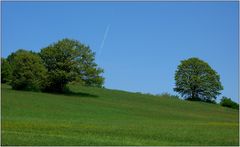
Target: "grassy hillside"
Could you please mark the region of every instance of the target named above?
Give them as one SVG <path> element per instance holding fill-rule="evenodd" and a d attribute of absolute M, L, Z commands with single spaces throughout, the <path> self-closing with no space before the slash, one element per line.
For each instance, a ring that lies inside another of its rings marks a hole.
<path fill-rule="evenodd" d="M 70 87 L 74 93 L 66 95 L 19 91 L 15 91 L 6 85 L 2 85 L 2 97 L 1 101 L 2 119 L 2 145 L 239 145 L 238 120 L 238 111 L 233 109 L 223 107 L 216 105 L 197 102 L 191 102 L 171 98 L 152 96 L 113 90 L 72 86 Z"/>

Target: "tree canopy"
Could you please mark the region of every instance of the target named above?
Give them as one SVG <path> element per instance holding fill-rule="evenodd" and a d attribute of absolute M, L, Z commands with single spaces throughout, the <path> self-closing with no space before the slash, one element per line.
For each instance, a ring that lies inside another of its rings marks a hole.
<path fill-rule="evenodd" d="M 179 92 L 182 96 L 188 100 L 193 100 L 209 102 L 215 102 L 216 96 L 219 95 L 221 90 L 223 90 L 223 86 L 222 86 L 220 81 L 220 77 L 215 70 L 214 70 L 205 62 L 197 58 L 189 58 L 189 59 L 181 61 L 181 63 L 178 67 L 175 74 L 175 86 L 174 91 Z"/>
<path fill-rule="evenodd" d="M 4 83 L 9 83 L 11 81 L 12 69 L 9 63 L 5 58 L 1 58 L 1 82 Z"/>
<path fill-rule="evenodd" d="M 82 44 L 78 40 L 64 39 L 52 44 L 45 48 L 41 49 L 40 55 L 43 60 L 44 64 L 47 69 L 47 76 L 48 80 L 46 84 L 46 90 L 48 91 L 63 92 L 66 87 L 66 84 L 73 81 L 78 81 L 84 85 L 101 87 L 103 85 L 104 79 L 100 74 L 103 72 L 103 69 L 99 68 L 95 62 L 94 54 L 89 47 Z"/>
<path fill-rule="evenodd" d="M 36 53 L 31 51 L 20 49 L 15 52 L 10 54 L 7 59 L 1 58 L 1 67 L 2 71 L 1 76 L 2 83 L 10 82 L 13 89 L 24 90 L 44 90 L 50 92 L 64 92 L 67 84 L 71 82 L 79 83 L 86 86 L 102 87 L 104 83 L 104 78 L 100 75 L 103 73 L 103 69 L 99 67 L 95 62 L 95 53 L 91 51 L 90 47 L 83 44 L 76 40 L 66 38 L 61 40 L 46 47 L 41 49 L 40 53 Z"/>
<path fill-rule="evenodd" d="M 11 64 L 12 68 L 12 75 L 11 84 L 13 89 L 22 90 L 39 90 L 43 88 L 45 80 L 46 69 L 45 68 L 40 57 L 36 54 L 30 51 L 22 50 L 20 50 L 13 54 L 7 59 L 10 59 Z"/>

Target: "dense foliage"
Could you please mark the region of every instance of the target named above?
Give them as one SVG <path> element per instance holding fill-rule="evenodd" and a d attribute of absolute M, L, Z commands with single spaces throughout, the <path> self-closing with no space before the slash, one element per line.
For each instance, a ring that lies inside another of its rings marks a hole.
<path fill-rule="evenodd" d="M 104 78 L 100 75 L 104 72 L 102 68 L 99 68 L 95 62 L 94 63 L 95 57 L 94 59 L 95 53 L 92 52 L 88 46 L 85 46 L 78 43 L 78 48 L 76 48 L 77 55 L 75 59 L 75 60 L 77 64 L 76 69 L 78 77 L 77 78 L 81 80 L 83 83 L 83 84 L 87 86 L 102 87 L 104 82 Z"/>
<path fill-rule="evenodd" d="M 43 88 L 45 81 L 46 70 L 43 64 L 41 59 L 38 55 L 34 53 L 29 51 L 20 50 L 15 53 L 11 55 L 10 59 L 12 68 L 12 77 L 11 84 L 13 89 L 24 90 L 39 90 Z"/>
<path fill-rule="evenodd" d="M 65 92 L 66 86 L 69 82 L 79 83 L 84 86 L 103 87 L 104 79 L 101 75 L 103 73 L 103 69 L 99 68 L 95 61 L 95 55 L 88 46 L 83 45 L 79 41 L 75 40 L 67 39 L 63 39 L 46 47 L 42 49 L 40 53 L 36 53 L 31 51 L 27 51 L 23 49 L 20 49 L 13 53 L 8 56 L 7 59 L 1 58 L 1 77 L 2 83 L 10 83 L 13 89 L 24 90 L 44 90 L 50 92 Z"/>
<path fill-rule="evenodd" d="M 65 89 L 67 83 L 74 81 L 81 83 L 84 85 L 101 87 L 105 79 L 100 75 L 103 71 L 102 69 L 97 67 L 97 65 L 94 61 L 94 54 L 87 45 L 86 46 L 75 40 L 63 39 L 41 50 L 40 55 L 43 60 L 44 64 L 48 71 L 47 75 L 48 79 L 46 85 L 46 91 L 63 92 Z"/>
<path fill-rule="evenodd" d="M 239 104 L 231 100 L 231 98 L 226 98 L 228 97 L 223 96 L 220 103 L 221 106 L 227 107 L 235 109 L 239 109 Z"/>
<path fill-rule="evenodd" d="M 11 67 L 9 63 L 6 59 L 2 58 L 1 59 L 1 83 L 9 83 L 11 81 L 11 77 L 12 71 Z"/>
<path fill-rule="evenodd" d="M 175 82 L 176 80 L 174 91 L 179 92 L 182 96 L 188 100 L 192 100 L 210 102 L 215 102 L 216 96 L 219 95 L 221 90 L 223 90 L 223 86 L 222 86 L 220 81 L 220 77 L 215 70 L 214 70 L 205 62 L 197 58 L 189 58 L 189 59 L 181 61 L 181 64 L 179 65 L 177 70 L 175 74 Z"/>

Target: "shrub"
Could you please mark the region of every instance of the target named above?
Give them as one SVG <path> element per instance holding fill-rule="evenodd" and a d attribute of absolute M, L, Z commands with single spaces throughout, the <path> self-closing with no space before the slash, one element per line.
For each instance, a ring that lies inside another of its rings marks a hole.
<path fill-rule="evenodd" d="M 231 100 L 232 99 L 224 96 L 223 96 L 220 103 L 221 106 L 227 107 L 235 109 L 239 109 L 239 104 Z"/>

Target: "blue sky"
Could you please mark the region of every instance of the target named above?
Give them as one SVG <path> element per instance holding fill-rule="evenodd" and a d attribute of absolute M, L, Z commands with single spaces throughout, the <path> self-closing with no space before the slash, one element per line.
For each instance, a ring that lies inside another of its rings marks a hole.
<path fill-rule="evenodd" d="M 209 65 L 219 73 L 224 89 L 218 99 L 223 95 L 238 101 L 238 2 L 4 2 L 2 8 L 2 56 L 5 57 L 18 49 L 22 48 L 38 52 L 42 48 L 56 41 L 67 37 L 68 38 L 76 39 L 85 44 L 90 46 L 93 51 L 96 52 L 96 62 L 105 70 L 104 77 L 106 78 L 105 87 L 114 89 L 157 94 L 164 92 L 168 92 L 172 94 L 178 94 L 173 91 L 174 83 L 174 74 L 180 61 L 192 57 L 197 57 L 209 63 Z"/>

